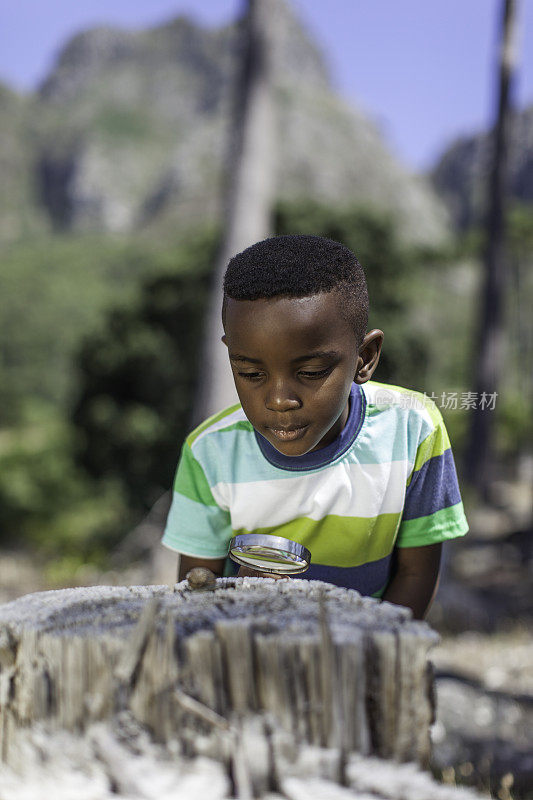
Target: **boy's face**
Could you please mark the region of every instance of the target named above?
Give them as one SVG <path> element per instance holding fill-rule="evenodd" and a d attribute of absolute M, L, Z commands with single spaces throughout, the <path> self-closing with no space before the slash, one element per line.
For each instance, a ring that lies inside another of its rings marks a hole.
<path fill-rule="evenodd" d="M 254 427 L 280 452 L 289 456 L 299 456 L 329 444 L 342 430 L 348 418 L 348 401 L 351 385 L 359 370 L 358 382 L 362 383 L 369 379 L 377 364 L 383 334 L 379 330 L 367 335 L 359 352 L 353 328 L 339 311 L 340 297 L 335 291 L 302 298 L 279 298 L 238 301 L 228 298 L 226 302 L 225 333 L 223 340 L 227 346 L 237 391 L 245 414 Z M 367 342 L 370 336 L 371 340 L 370 351 Z"/>

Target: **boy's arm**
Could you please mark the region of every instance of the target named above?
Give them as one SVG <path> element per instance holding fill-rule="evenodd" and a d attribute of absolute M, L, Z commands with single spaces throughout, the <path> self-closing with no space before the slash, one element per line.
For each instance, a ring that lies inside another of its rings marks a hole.
<path fill-rule="evenodd" d="M 210 570 L 218 577 L 222 576 L 226 558 L 216 559 L 204 559 L 194 556 L 180 555 L 179 560 L 178 573 L 177 577 L 178 581 L 184 580 L 188 572 L 195 567 L 203 567 Z"/>
<path fill-rule="evenodd" d="M 209 569 L 218 577 L 222 576 L 226 559 L 227 543 L 232 536 L 230 515 L 228 511 L 218 505 L 212 493 L 210 484 L 202 465 L 195 457 L 187 440 L 183 445 L 173 488 L 172 501 L 166 524 L 162 544 L 180 555 L 177 577 L 178 581 L 182 581 L 193 567 L 203 567 Z M 186 555 L 182 553 L 200 552 L 202 556 Z"/>
<path fill-rule="evenodd" d="M 382 598 L 383 600 L 410 608 L 413 612 L 415 619 L 423 619 L 429 608 L 437 589 L 439 574 L 442 543 L 437 543 L 418 547 L 396 547 L 393 552 L 393 564 L 392 577 Z"/>
<path fill-rule="evenodd" d="M 464 513 L 450 441 L 441 413 L 432 401 L 424 399 L 424 414 L 420 417 L 416 411 L 416 422 L 418 443 L 413 468 L 406 485 L 406 492 L 401 520 L 393 553 L 393 565 L 390 582 L 383 596 L 385 600 L 411 608 L 416 619 L 422 619 L 428 611 L 436 591 L 438 582 L 442 542 L 464 535 L 469 529 Z"/>

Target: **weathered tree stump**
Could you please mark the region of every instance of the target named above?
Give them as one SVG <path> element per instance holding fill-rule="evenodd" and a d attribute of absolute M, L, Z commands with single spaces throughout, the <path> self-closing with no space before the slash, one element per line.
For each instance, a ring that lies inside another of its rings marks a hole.
<path fill-rule="evenodd" d="M 426 764 L 430 752 L 429 728 L 433 711 L 426 654 L 437 638 L 426 624 L 412 621 L 410 611 L 320 582 L 239 578 L 218 580 L 213 591 L 193 591 L 185 581 L 173 587 L 97 587 L 37 593 L 0 607 L 0 754 L 6 765 L 20 769 L 37 730 L 46 730 L 50 743 L 67 732 L 83 741 L 89 735 L 95 760 L 124 761 L 124 719 L 150 733 L 151 744 L 180 759 L 203 758 L 224 768 L 230 790 L 221 778 L 219 796 L 262 797 L 299 775 L 353 785 L 354 759 L 370 756 Z M 284 797 L 304 797 L 297 785 L 283 791 Z M 140 798 L 151 795 L 138 789 Z"/>

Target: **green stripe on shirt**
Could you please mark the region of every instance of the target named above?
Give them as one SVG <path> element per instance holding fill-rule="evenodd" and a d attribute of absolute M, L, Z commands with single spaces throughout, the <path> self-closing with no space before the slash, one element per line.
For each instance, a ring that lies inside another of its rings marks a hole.
<path fill-rule="evenodd" d="M 195 459 L 187 442 L 186 441 L 182 450 L 181 461 L 183 461 L 183 468 L 177 470 L 174 486 L 175 491 L 194 501 L 209 506 L 216 506 L 217 504 L 213 496 L 208 482 L 204 472 L 199 463 Z"/>
<path fill-rule="evenodd" d="M 468 525 L 464 513 L 463 504 L 461 502 L 440 510 L 430 515 L 403 521 L 400 526 L 396 547 L 414 547 L 443 541 L 461 536 L 468 532 Z"/>
<path fill-rule="evenodd" d="M 192 446 L 193 442 L 197 439 L 199 435 L 214 424 L 238 410 L 240 408 L 240 404 L 238 403 L 213 415 L 206 420 L 191 432 L 187 437 L 186 441 L 189 446 Z"/>
<path fill-rule="evenodd" d="M 395 532 L 400 522 L 401 514 L 382 514 L 376 517 L 348 517 L 333 515 L 328 515 L 319 520 L 306 517 L 301 517 L 280 525 L 249 530 L 243 528 L 233 532 L 236 534 L 269 534 L 291 539 L 306 546 L 312 553 L 312 561 L 329 566 L 352 567 L 385 557 L 390 553 L 395 536 Z"/>

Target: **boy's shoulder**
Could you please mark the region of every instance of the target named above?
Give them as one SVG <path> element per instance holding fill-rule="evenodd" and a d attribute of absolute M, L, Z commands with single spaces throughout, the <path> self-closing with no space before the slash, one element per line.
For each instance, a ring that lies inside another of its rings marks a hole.
<path fill-rule="evenodd" d="M 425 393 L 399 386 L 370 380 L 362 386 L 367 404 L 376 412 L 392 409 L 401 409 L 423 417 L 435 425 L 442 425 L 442 417 L 438 408 L 433 399 Z"/>
<path fill-rule="evenodd" d="M 210 416 L 190 432 L 186 438 L 186 442 L 191 448 L 206 437 L 219 433 L 231 431 L 253 431 L 253 427 L 246 417 L 239 402 L 218 412 Z"/>
<path fill-rule="evenodd" d="M 383 447 L 383 439 L 401 441 L 412 459 L 417 452 L 422 460 L 430 451 L 432 455 L 441 455 L 450 448 L 450 441 L 443 418 L 434 400 L 424 393 L 396 385 L 370 381 L 362 385 L 367 404 L 366 409 L 367 437 L 378 449 Z"/>

